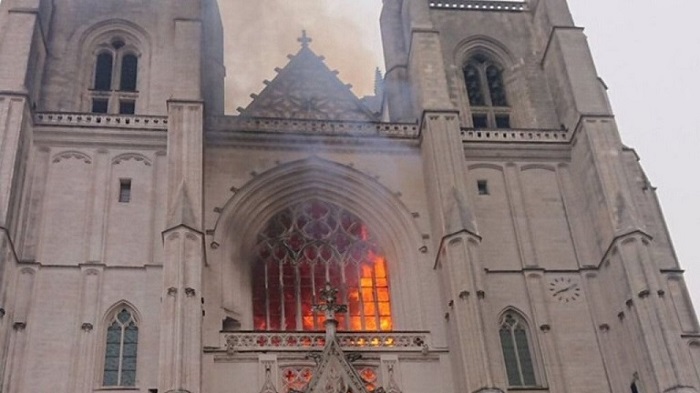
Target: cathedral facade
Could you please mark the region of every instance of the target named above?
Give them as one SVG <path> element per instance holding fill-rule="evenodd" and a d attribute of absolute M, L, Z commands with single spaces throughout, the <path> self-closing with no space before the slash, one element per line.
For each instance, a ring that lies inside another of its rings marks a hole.
<path fill-rule="evenodd" d="M 621 141 L 602 81 L 598 77 L 582 29 L 575 26 L 565 0 L 485 1 L 384 0 L 380 19 L 387 68 L 372 97 L 357 98 L 326 64 L 304 32 L 298 50 L 238 115 L 224 115 L 223 30 L 216 0 L 4 0 L 0 5 L 0 381 L 3 393 L 128 393 L 335 393 L 404 392 L 697 393 L 700 389 L 700 329 L 655 193 L 634 152 Z"/>

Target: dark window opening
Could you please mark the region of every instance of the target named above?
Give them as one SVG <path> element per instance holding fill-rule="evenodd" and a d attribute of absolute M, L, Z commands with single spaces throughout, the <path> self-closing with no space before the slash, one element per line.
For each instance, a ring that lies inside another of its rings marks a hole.
<path fill-rule="evenodd" d="M 486 75 L 491 101 L 492 106 L 507 106 L 507 102 L 505 93 L 505 89 L 503 84 L 502 73 L 496 66 L 492 65 L 486 68 Z"/>
<path fill-rule="evenodd" d="M 527 326 L 522 318 L 518 315 L 514 313 L 507 313 L 503 319 L 500 331 L 501 348 L 503 353 L 509 385 L 513 387 L 537 386 L 535 371 L 528 338 L 529 335 Z"/>
<path fill-rule="evenodd" d="M 496 124 L 496 128 L 503 129 L 511 128 L 510 123 L 510 116 L 506 114 L 504 115 L 496 115 L 495 118 Z"/>
<path fill-rule="evenodd" d="M 121 100 L 119 104 L 119 113 L 122 114 L 135 114 L 135 101 L 131 100 Z"/>
<path fill-rule="evenodd" d="M 489 195 L 488 184 L 486 180 L 478 180 L 477 183 L 478 194 L 481 195 Z"/>
<path fill-rule="evenodd" d="M 503 76 L 504 72 L 501 66 L 483 54 L 476 54 L 467 61 L 462 70 L 467 94 L 472 113 L 474 128 L 511 128 L 509 115 L 510 111 Z"/>
<path fill-rule="evenodd" d="M 630 387 L 631 391 L 631 393 L 639 393 L 639 391 L 636 385 L 636 382 L 633 382 Z"/>
<path fill-rule="evenodd" d="M 107 91 L 111 90 L 111 86 L 113 69 L 113 58 L 112 54 L 108 53 L 102 53 L 97 56 L 95 70 L 94 89 L 101 91 Z"/>
<path fill-rule="evenodd" d="M 121 71 L 120 86 L 120 90 L 125 91 L 136 91 L 137 79 L 138 58 L 134 54 L 129 54 L 124 56 L 122 60 Z"/>
<path fill-rule="evenodd" d="M 108 100 L 106 99 L 93 99 L 92 104 L 92 113 L 107 113 L 108 111 Z"/>
<path fill-rule="evenodd" d="M 131 179 L 121 179 L 120 181 L 119 198 L 119 202 L 122 203 L 129 203 L 131 198 Z"/>
<path fill-rule="evenodd" d="M 468 94 L 470 105 L 475 106 L 485 106 L 485 101 L 484 96 L 482 93 L 481 78 L 480 78 L 478 69 L 472 65 L 467 65 L 464 69 L 464 76 Z"/>
<path fill-rule="evenodd" d="M 483 114 L 476 114 L 472 115 L 473 124 L 474 128 L 488 128 L 488 122 L 487 115 Z"/>

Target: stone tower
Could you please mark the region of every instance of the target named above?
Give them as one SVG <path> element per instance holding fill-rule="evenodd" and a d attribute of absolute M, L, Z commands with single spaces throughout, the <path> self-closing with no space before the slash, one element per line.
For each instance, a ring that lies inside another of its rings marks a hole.
<path fill-rule="evenodd" d="M 377 83 L 377 96 L 359 100 L 314 51 L 309 37 L 302 33 L 300 48 L 238 115 L 223 115 L 223 31 L 216 0 L 4 0 L 0 5 L 0 379 L 3 392 L 115 392 L 170 393 L 409 392 L 698 392 L 700 385 L 700 329 L 654 193 L 632 149 L 622 145 L 602 82 L 598 79 L 582 29 L 574 25 L 565 0 L 477 1 L 384 0 L 381 21 L 387 75 Z"/>

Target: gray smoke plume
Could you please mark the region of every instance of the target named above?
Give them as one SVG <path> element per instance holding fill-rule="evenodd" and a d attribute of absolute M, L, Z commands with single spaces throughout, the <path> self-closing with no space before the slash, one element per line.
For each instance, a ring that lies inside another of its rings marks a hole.
<path fill-rule="evenodd" d="M 236 107 L 249 105 L 251 93 L 258 93 L 264 88 L 263 79 L 272 80 L 276 75 L 274 68 L 283 68 L 288 62 L 287 55 L 296 53 L 301 46 L 297 40 L 304 29 L 313 40 L 310 47 L 316 54 L 324 56 L 328 67 L 340 71 L 339 77 L 343 82 L 352 84 L 354 93 L 360 97 L 373 94 L 376 67 L 384 68 L 379 29 L 380 0 L 219 0 L 225 34 L 225 60 L 227 69 L 226 88 L 226 112 L 234 115 Z"/>

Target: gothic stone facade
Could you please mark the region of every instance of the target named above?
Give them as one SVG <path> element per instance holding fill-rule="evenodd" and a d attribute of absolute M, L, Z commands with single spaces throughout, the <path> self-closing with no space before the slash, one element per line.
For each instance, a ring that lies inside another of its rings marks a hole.
<path fill-rule="evenodd" d="M 623 145 L 581 28 L 574 25 L 565 0 L 528 0 L 524 2 L 385 0 L 381 20 L 387 72 L 374 97 L 359 101 L 302 39 L 300 51 L 238 116 L 223 115 L 223 32 L 215 0 L 3 0 L 0 9 L 0 375 L 3 392 L 169 392 L 214 393 L 391 391 L 396 392 L 699 392 L 700 332 L 655 194 L 633 151 Z M 340 331 L 329 339 L 322 331 L 322 318 L 311 307 L 324 280 L 336 285 L 350 312 L 338 317 Z"/>

